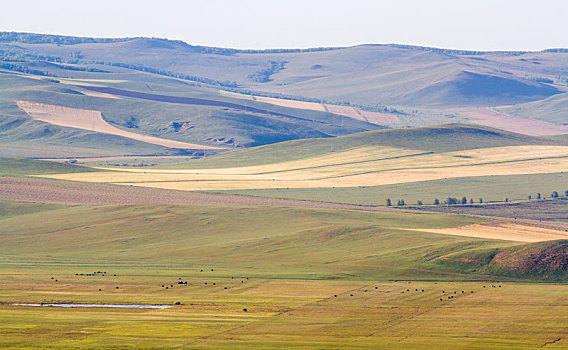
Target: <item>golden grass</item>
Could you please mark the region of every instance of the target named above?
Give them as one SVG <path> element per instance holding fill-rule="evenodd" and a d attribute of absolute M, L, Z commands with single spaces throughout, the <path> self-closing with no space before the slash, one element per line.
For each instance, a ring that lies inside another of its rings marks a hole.
<path fill-rule="evenodd" d="M 101 112 L 92 110 L 87 110 L 64 107 L 25 101 L 17 101 L 18 107 L 28 114 L 31 118 L 56 125 L 92 131 L 102 133 L 120 136 L 148 143 L 170 148 L 183 149 L 223 149 L 218 147 L 205 146 L 201 145 L 171 140 L 145 135 L 137 134 L 119 129 L 107 123 L 103 118 Z"/>
<path fill-rule="evenodd" d="M 568 232 L 538 227 L 530 226 L 506 222 L 508 223 L 483 223 L 450 228 L 434 229 L 420 229 L 420 231 L 433 233 L 472 237 L 487 239 L 493 239 L 524 242 L 535 242 L 555 240 L 568 239 Z"/>
<path fill-rule="evenodd" d="M 128 169 L 121 171 L 107 171 L 91 173 L 51 175 L 45 176 L 65 180 L 74 180 L 90 182 L 100 182 L 182 190 L 216 190 L 338 187 L 375 186 L 452 178 L 497 175 L 541 174 L 558 172 L 568 169 L 568 146 L 514 146 L 435 154 L 419 151 L 398 149 L 389 147 L 366 147 L 302 160 L 257 166 L 234 168 L 202 169 Z"/>

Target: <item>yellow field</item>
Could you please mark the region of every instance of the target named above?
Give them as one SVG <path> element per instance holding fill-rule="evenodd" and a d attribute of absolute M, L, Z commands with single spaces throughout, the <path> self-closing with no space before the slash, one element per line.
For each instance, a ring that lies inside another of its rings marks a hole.
<path fill-rule="evenodd" d="M 551 229 L 511 223 L 486 223 L 463 226 L 451 228 L 435 229 L 421 229 L 420 231 L 435 233 L 470 237 L 474 237 L 486 239 L 495 239 L 511 241 L 530 242 L 535 242 L 555 240 L 568 239 L 568 232 Z"/>
<path fill-rule="evenodd" d="M 182 190 L 217 190 L 338 187 L 375 186 L 452 178 L 497 175 L 538 174 L 561 172 L 568 169 L 568 146 L 515 146 L 442 153 L 435 153 L 387 147 L 366 147 L 302 160 L 255 166 L 232 168 L 204 169 L 110 169 L 102 172 L 52 175 L 46 176 L 57 179 L 120 184 Z"/>
<path fill-rule="evenodd" d="M 115 127 L 106 122 L 99 111 L 78 109 L 24 101 L 17 101 L 18 107 L 28 114 L 33 119 L 56 125 L 86 130 L 125 137 L 144 142 L 170 148 L 183 149 L 221 149 L 223 148 L 194 144 L 171 140 L 145 135 L 138 134 L 122 130 Z"/>

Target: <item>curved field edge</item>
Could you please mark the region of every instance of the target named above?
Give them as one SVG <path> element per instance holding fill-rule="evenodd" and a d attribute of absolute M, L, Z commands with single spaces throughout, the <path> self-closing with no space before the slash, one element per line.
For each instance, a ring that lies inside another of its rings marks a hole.
<path fill-rule="evenodd" d="M 88 110 L 58 106 L 26 101 L 16 101 L 17 105 L 33 119 L 60 126 L 68 127 L 92 131 L 124 137 L 160 146 L 177 149 L 204 150 L 221 150 L 224 148 L 194 144 L 178 141 L 170 140 L 152 136 L 133 133 L 119 129 L 111 125 L 104 120 L 100 111 Z"/>

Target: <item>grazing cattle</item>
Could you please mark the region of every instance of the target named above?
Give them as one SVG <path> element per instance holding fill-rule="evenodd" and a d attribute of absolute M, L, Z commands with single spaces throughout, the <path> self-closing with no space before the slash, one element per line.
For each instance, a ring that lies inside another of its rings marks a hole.
<path fill-rule="evenodd" d="M 98 291 L 102 291 L 103 290 L 99 288 Z"/>

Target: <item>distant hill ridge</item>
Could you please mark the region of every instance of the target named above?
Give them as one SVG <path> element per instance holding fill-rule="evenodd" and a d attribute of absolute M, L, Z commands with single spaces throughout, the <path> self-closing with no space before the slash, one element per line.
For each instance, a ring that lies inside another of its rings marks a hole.
<path fill-rule="evenodd" d="M 173 40 L 164 38 L 150 37 L 97 38 L 95 37 L 83 37 L 52 34 L 47 34 L 24 32 L 5 32 L 0 32 L 0 43 L 18 42 L 32 44 L 46 44 L 73 45 L 89 43 L 113 43 L 130 41 L 142 39 L 150 41 L 169 43 L 190 48 L 198 49 L 201 53 L 224 54 L 249 53 L 292 53 L 305 52 L 328 51 L 360 46 L 377 47 L 389 47 L 456 55 L 483 55 L 488 54 L 511 55 L 517 55 L 529 53 L 544 52 L 568 53 L 568 48 L 553 48 L 536 51 L 487 51 L 479 50 L 449 49 L 414 45 L 396 44 L 394 43 L 382 44 L 373 43 L 338 47 L 317 47 L 301 49 L 297 48 L 249 49 L 240 49 L 193 45 L 181 40 Z"/>

